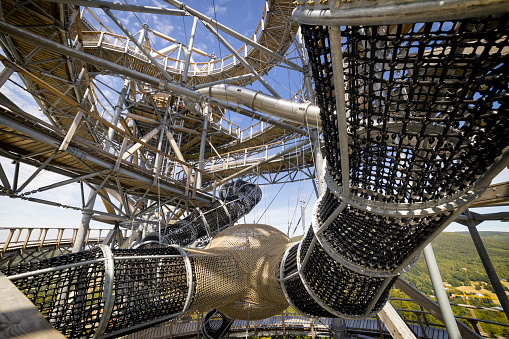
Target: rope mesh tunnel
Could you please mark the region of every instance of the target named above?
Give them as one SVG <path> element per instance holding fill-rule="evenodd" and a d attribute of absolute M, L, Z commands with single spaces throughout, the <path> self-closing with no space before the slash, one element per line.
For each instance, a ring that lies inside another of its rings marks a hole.
<path fill-rule="evenodd" d="M 508 145 L 506 135 L 509 125 L 507 110 L 509 35 L 508 13 L 497 16 L 450 21 L 392 25 L 341 27 L 341 46 L 331 46 L 330 29 L 324 26 L 301 25 L 311 65 L 321 117 L 327 162 L 326 175 L 327 189 L 315 206 L 313 224 L 299 247 L 290 252 L 282 264 L 286 275 L 298 271 L 299 275 L 285 281 L 288 300 L 304 313 L 324 317 L 324 312 L 345 318 L 358 318 L 372 315 L 383 307 L 396 277 L 410 267 L 422 248 L 452 221 L 484 188 L 475 183 L 501 156 Z M 334 76 L 343 77 L 345 85 L 345 104 L 348 144 L 341 144 Z M 343 74 L 334 74 L 331 51 L 338 47 L 343 53 Z M 348 164 L 349 194 L 343 194 L 344 161 Z M 347 149 L 348 159 L 341 159 L 341 148 Z M 329 223 L 325 223 L 336 210 L 340 213 Z"/>
<path fill-rule="evenodd" d="M 420 251 L 485 189 L 483 175 L 506 153 L 509 118 L 507 114 L 508 95 L 509 13 L 496 16 L 436 22 L 371 26 L 349 26 L 341 28 L 341 46 L 331 46 L 330 30 L 323 26 L 302 25 L 319 104 L 327 163 L 325 178 L 327 189 L 315 206 L 312 225 L 301 243 L 291 245 L 288 238 L 264 225 L 232 225 L 251 210 L 261 199 L 260 187 L 239 180 L 224 187 L 223 198 L 206 207 L 194 210 L 189 216 L 162 230 L 161 234 L 149 234 L 136 249 L 116 250 L 104 246 L 88 251 L 5 267 L 1 270 L 37 307 L 53 326 L 69 337 L 113 337 L 181 317 L 185 313 L 218 309 L 218 330 L 212 322 L 206 331 L 210 337 L 221 336 L 233 316 L 262 319 L 289 306 L 309 316 L 357 318 L 372 316 L 385 305 L 390 289 L 398 275 L 411 267 Z M 338 127 L 338 102 L 345 105 L 347 144 L 341 142 L 341 131 Z M 334 70 L 332 52 L 335 48 L 343 51 L 343 75 Z M 202 237 L 215 237 L 206 249 L 182 249 Z M 345 85 L 345 99 L 338 100 L 334 77 L 343 77 Z"/>

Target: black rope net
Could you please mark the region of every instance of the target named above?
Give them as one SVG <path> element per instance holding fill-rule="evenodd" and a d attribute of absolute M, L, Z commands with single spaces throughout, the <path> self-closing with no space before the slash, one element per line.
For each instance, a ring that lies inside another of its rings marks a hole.
<path fill-rule="evenodd" d="M 108 259 L 100 248 L 38 261 L 18 264 L 2 268 L 2 272 L 7 276 L 14 276 L 24 273 L 31 272 L 29 276 L 12 277 L 12 282 L 31 300 L 41 313 L 57 329 L 68 338 L 81 338 L 94 336 L 102 319 L 105 325 L 104 335 L 122 333 L 127 333 L 180 316 L 184 310 L 189 291 L 189 283 L 183 258 L 177 248 L 168 247 L 156 249 L 111 250 L 114 260 L 112 276 L 108 275 L 106 265 Z M 111 279 L 115 280 L 111 291 L 107 290 L 106 286 Z M 108 310 L 107 298 L 112 299 L 113 306 Z"/>
<path fill-rule="evenodd" d="M 221 231 L 231 226 L 241 218 L 250 212 L 261 199 L 262 195 L 262 190 L 256 185 L 240 180 L 236 181 L 225 185 L 221 193 L 223 200 L 217 200 L 209 206 L 201 208 L 197 208 L 185 218 L 176 222 L 173 226 L 165 228 L 161 232 L 161 242 L 164 244 L 173 244 L 181 246 L 186 246 L 191 244 L 196 240 L 205 236 L 212 237 L 216 235 Z M 159 233 L 151 233 L 146 236 L 138 246 L 147 247 L 157 247 L 159 244 Z"/>
<path fill-rule="evenodd" d="M 205 338 L 210 339 L 220 339 L 225 338 L 228 333 L 230 328 L 233 323 L 234 319 L 228 317 L 222 313 L 214 309 L 206 314 L 201 325 L 201 329 L 203 334 Z"/>
<path fill-rule="evenodd" d="M 332 183 L 318 202 L 314 224 L 300 246 L 299 255 L 305 266 L 300 268 L 302 280 L 322 307 L 338 315 L 349 317 L 368 316 L 382 308 L 394 279 L 426 243 L 450 222 L 455 209 L 461 208 L 461 203 L 438 212 L 408 216 L 397 212 L 400 207 L 416 210 L 456 201 L 473 190 L 476 182 L 501 155 L 508 144 L 506 134 L 509 129 L 508 97 L 509 13 L 499 16 L 435 22 L 378 26 L 341 27 L 341 46 L 331 46 L 328 27 L 301 25 L 310 60 L 321 117 L 327 162 L 327 176 Z M 342 197 L 343 178 L 340 139 L 338 123 L 331 47 L 343 50 L 347 144 L 350 196 Z M 289 298 L 296 303 L 303 298 L 301 289 L 288 289 Z M 328 226 L 324 223 L 345 200 L 347 204 Z M 302 305 L 301 311 L 318 315 L 323 315 L 311 306 Z M 311 246 L 316 231 L 323 226 L 317 241 Z M 351 201 L 360 202 L 363 207 L 353 206 Z"/>

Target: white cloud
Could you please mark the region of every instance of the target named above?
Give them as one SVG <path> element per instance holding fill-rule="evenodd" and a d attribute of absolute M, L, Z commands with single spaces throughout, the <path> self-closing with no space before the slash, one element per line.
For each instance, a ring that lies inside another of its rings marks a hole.
<path fill-rule="evenodd" d="M 130 12 L 122 12 L 124 13 L 120 16 L 116 16 L 118 20 L 122 22 L 122 23 L 130 32 L 130 33 L 134 35 L 141 27 L 137 30 L 132 29 L 137 26 L 133 25 L 135 24 L 131 24 L 131 19 L 135 19 L 134 13 Z"/>
<path fill-rule="evenodd" d="M 166 35 L 171 36 L 172 32 L 174 31 L 174 27 L 166 17 L 157 16 L 153 16 L 151 25 L 153 29 L 162 33 Z"/>
<path fill-rule="evenodd" d="M 227 13 L 227 8 L 226 6 L 222 6 L 215 4 L 217 5 L 208 7 L 205 14 L 208 16 L 213 18 L 217 16 L 222 15 Z"/>

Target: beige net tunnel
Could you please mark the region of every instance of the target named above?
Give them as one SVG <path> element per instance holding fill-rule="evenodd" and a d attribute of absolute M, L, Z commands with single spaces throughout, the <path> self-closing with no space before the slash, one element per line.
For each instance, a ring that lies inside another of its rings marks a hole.
<path fill-rule="evenodd" d="M 53 258 L 35 263 L 28 263 L 7 267 L 3 272 L 38 308 L 54 327 L 70 338 L 95 337 L 115 337 L 163 322 L 180 318 L 185 314 L 206 312 L 215 308 L 231 318 L 256 320 L 263 319 L 283 311 L 289 306 L 277 281 L 280 261 L 290 241 L 283 233 L 267 225 L 237 225 L 222 232 L 204 249 L 183 249 L 174 245 L 147 249 L 113 250 L 106 246 L 100 246 L 93 250 Z"/>
<path fill-rule="evenodd" d="M 479 196 L 497 173 L 509 165 L 507 133 L 509 129 L 508 100 L 509 13 L 500 3 L 492 0 L 493 8 L 433 16 L 434 6 L 428 5 L 428 15 L 401 16 L 414 1 L 403 2 L 393 14 L 374 21 L 360 19 L 363 5 L 345 3 L 338 8 L 339 1 L 323 1 L 312 6 L 300 2 L 293 16 L 300 22 L 310 61 L 320 114 L 327 165 L 325 172 L 326 190 L 315 205 L 312 224 L 301 243 L 293 244 L 281 233 L 265 225 L 241 225 L 230 227 L 260 199 L 259 188 L 246 185 L 232 186 L 232 196 L 208 208 L 197 209 L 188 217 L 158 234 L 149 235 L 137 249 L 119 250 L 102 247 L 89 251 L 6 267 L 1 270 L 34 303 L 53 326 L 69 337 L 114 337 L 188 314 L 216 309 L 227 318 L 262 319 L 281 312 L 289 305 L 304 314 L 312 316 L 363 318 L 372 316 L 385 305 L 389 290 L 399 275 L 410 268 L 423 248 Z M 216 238 L 204 249 L 181 248 L 204 236 Z M 352 13 L 350 22 L 340 13 Z M 445 6 L 454 1 L 441 1 Z"/>

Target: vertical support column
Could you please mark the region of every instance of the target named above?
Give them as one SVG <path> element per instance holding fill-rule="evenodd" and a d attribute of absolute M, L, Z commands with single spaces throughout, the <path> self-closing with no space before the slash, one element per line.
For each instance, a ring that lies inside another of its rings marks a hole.
<path fill-rule="evenodd" d="M 305 202 L 304 200 L 300 200 L 301 204 L 301 218 L 303 231 L 304 237 L 306 233 L 305 214 Z"/>
<path fill-rule="evenodd" d="M 321 150 L 321 144 L 318 129 L 311 127 L 309 131 L 310 133 L 310 139 L 312 146 L 314 161 L 316 176 L 318 196 L 324 195 L 326 187 L 325 183 L 324 178 L 323 156 Z"/>
<path fill-rule="evenodd" d="M 325 185 L 323 177 L 323 156 L 321 150 L 320 138 L 319 136 L 318 129 L 314 128 L 310 128 L 309 131 L 315 164 L 315 168 L 317 179 L 317 184 L 318 196 L 325 194 Z M 315 104 L 315 97 L 311 80 L 312 76 L 308 58 L 306 53 L 300 28 L 300 26 L 297 32 L 297 38 L 294 37 L 294 43 L 295 43 L 303 66 L 304 84 L 308 100 L 313 104 Z"/>
<path fill-rule="evenodd" d="M 159 173 L 162 159 L 160 153 L 157 153 L 155 159 L 153 168 L 154 174 L 154 179 L 153 186 L 154 184 L 155 186 L 157 178 L 161 175 Z M 162 146 L 165 132 L 165 128 L 163 126 L 160 131 L 160 133 L 157 147 L 158 151 L 162 151 Z"/>
<path fill-rule="evenodd" d="M 194 41 L 198 19 L 195 15 L 192 28 L 191 35 L 187 50 L 188 51 L 184 68 L 184 72 L 182 76 L 182 80 L 181 83 L 185 84 L 187 80 L 187 77 L 189 69 Z"/>
<path fill-rule="evenodd" d="M 424 249 L 423 252 L 430 276 L 437 300 L 442 314 L 449 338 L 454 339 L 461 339 L 461 337 L 457 323 L 452 311 L 449 301 L 447 297 L 441 276 L 432 247 L 430 242 Z"/>
<path fill-rule="evenodd" d="M 202 131 L 200 147 L 199 156 L 199 161 L 198 168 L 201 170 L 205 169 L 204 168 L 204 154 L 206 141 L 208 124 L 209 116 L 209 111 L 210 107 L 208 103 L 206 105 L 205 103 L 204 114 L 204 118 Z M 200 189 L 201 188 L 202 180 L 202 175 L 199 171 L 197 174 L 197 180 L 196 187 Z"/>
<path fill-rule="evenodd" d="M 82 217 L 75 242 L 72 251 L 74 253 L 83 251 L 84 241 L 89 228 L 90 221 L 93 213 L 89 210 L 93 209 L 95 202 L 95 197 L 91 198 L 95 195 L 94 192 L 90 192 L 89 197 L 89 202 L 85 207 L 86 211 L 83 211 Z M 127 93 L 130 81 L 127 78 L 124 83 L 116 105 L 113 117 L 111 123 L 117 125 Z M 109 152 L 114 135 L 114 129 L 110 127 L 108 130 L 108 134 L 102 149 Z M 140 44 L 144 41 L 148 27 L 144 24 L 138 40 Z"/>
<path fill-rule="evenodd" d="M 111 123 L 115 126 L 118 122 L 127 93 L 129 86 L 130 80 L 126 78 L 123 84 L 117 103 L 115 107 L 114 112 Z M 107 139 L 106 137 L 105 143 L 103 147 L 104 150 L 109 151 L 111 144 L 111 142 L 113 139 L 115 131 L 111 126 L 108 130 Z"/>
<path fill-rule="evenodd" d="M 477 229 L 477 223 L 473 219 L 472 213 L 468 210 L 466 210 L 465 213 L 468 217 L 467 224 L 470 234 L 478 253 L 482 263 L 503 309 L 507 318 L 509 319 L 509 302 L 499 278 L 491 261 Z"/>
<path fill-rule="evenodd" d="M 336 96 L 336 105 L 338 132 L 339 134 L 341 165 L 342 184 L 343 194 L 346 198 L 350 196 L 350 181 L 349 175 L 350 171 L 349 164 L 349 150 L 347 128 L 345 90 L 342 48 L 341 37 L 341 28 L 338 26 L 331 26 L 329 28 L 330 50 L 331 48 L 332 65 L 334 77 L 334 85 Z"/>

